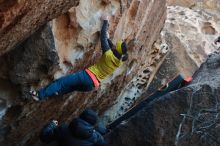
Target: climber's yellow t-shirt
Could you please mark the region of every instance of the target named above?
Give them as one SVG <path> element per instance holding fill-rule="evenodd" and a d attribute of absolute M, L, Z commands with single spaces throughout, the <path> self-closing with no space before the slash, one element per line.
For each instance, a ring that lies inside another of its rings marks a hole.
<path fill-rule="evenodd" d="M 105 52 L 97 62 L 92 66 L 88 68 L 94 75 L 95 73 L 95 75 L 100 82 L 102 80 L 113 73 L 116 69 L 117 68 L 122 65 L 122 61 L 117 58 L 113 53 L 111 49 L 109 49 L 109 50 Z"/>

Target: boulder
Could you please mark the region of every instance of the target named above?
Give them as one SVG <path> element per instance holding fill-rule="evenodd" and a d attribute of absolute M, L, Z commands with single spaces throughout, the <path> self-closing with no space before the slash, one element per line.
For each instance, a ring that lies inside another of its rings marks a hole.
<path fill-rule="evenodd" d="M 48 21 L 60 15 L 61 14 L 66 12 L 70 8 L 79 4 L 79 0 L 56 0 L 52 1 L 48 0 L 33 1 L 23 0 L 1 0 L 0 3 L 0 43 L 1 41 L 0 48 L 0 55 L 1 55 L 8 51 L 12 49 L 17 45 L 24 41 L 26 39 L 41 26 L 47 22 Z"/>
<path fill-rule="evenodd" d="M 131 117 L 126 121 L 119 125 L 106 136 L 111 146 L 125 145 L 128 146 L 151 145 L 199 145 L 203 146 L 214 145 L 219 145 L 219 140 L 220 136 L 219 132 L 219 105 L 220 77 L 219 73 L 220 69 L 220 52 L 215 52 L 207 58 L 206 62 L 202 64 L 199 70 L 194 74 L 192 83 L 191 84 L 176 91 L 174 91 L 158 98 L 147 104 L 145 108 L 132 117 Z"/>

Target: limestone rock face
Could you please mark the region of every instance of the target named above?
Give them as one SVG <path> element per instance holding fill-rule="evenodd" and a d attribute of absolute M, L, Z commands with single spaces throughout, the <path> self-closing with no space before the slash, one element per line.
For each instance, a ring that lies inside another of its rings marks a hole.
<path fill-rule="evenodd" d="M 220 69 L 219 59 L 220 61 L 220 53 L 218 52 L 209 56 L 205 63 L 201 65 L 200 69 L 195 73 L 193 82 L 189 85 L 176 91 L 167 94 L 147 104 L 145 108 L 132 117 L 127 121 L 115 128 L 110 134 L 106 136 L 111 146 L 121 146 L 158 145 L 199 145 L 204 146 L 215 145 L 219 145 L 219 140 L 220 136 L 219 131 L 219 109 L 220 77 L 219 73 Z"/>
<path fill-rule="evenodd" d="M 194 8 L 206 9 L 219 10 L 220 8 L 220 1 L 218 0 L 167 0 L 167 4 L 169 5 L 176 6 L 176 5 L 185 7 Z"/>
<path fill-rule="evenodd" d="M 177 75 L 180 74 L 184 77 L 188 77 L 193 75 L 193 74 L 207 57 L 209 54 L 219 47 L 213 43 L 214 39 L 219 35 L 220 21 L 219 12 L 212 9 L 208 10 L 199 8 L 191 9 L 187 8 L 187 5 L 183 5 L 186 7 L 174 6 L 168 6 L 168 10 L 167 19 L 164 27 L 161 33 L 161 38 L 163 43 L 167 44 L 169 51 L 166 56 L 159 70 L 158 70 L 149 86 L 139 99 L 141 99 L 150 95 Z M 180 2 L 179 0 L 175 2 Z"/>
<path fill-rule="evenodd" d="M 213 42 L 220 32 L 220 17 L 219 12 L 200 10 L 193 10 L 185 7 L 173 6 L 168 6 L 168 12 L 167 19 L 163 30 L 161 34 L 162 34 L 162 38 L 172 51 L 180 59 L 176 63 L 182 73 L 186 76 L 190 76 L 197 68 L 206 59 L 207 55 L 217 49 L 217 47 Z M 185 56 L 188 56 L 191 60 L 191 64 L 196 64 L 196 67 L 190 69 L 191 65 L 186 63 L 190 60 Z"/>
<path fill-rule="evenodd" d="M 76 71 L 82 68 L 85 68 L 93 64 L 100 55 L 100 50 L 99 31 L 102 24 L 99 17 L 104 13 L 110 14 L 109 29 L 110 39 L 112 39 L 114 44 L 119 39 L 125 39 L 129 45 L 129 60 L 109 78 L 102 82 L 101 88 L 96 96 L 96 99 L 104 100 L 100 97 L 108 97 L 109 107 L 113 104 L 117 105 L 110 109 L 105 114 L 109 119 L 114 119 L 127 110 L 136 100 L 147 86 L 157 68 L 167 51 L 159 46 L 160 42 L 158 42 L 154 49 L 147 49 L 149 43 L 153 43 L 150 37 L 154 37 L 160 29 L 151 30 L 153 23 L 160 20 L 151 20 L 151 18 L 146 15 L 155 14 L 163 21 L 167 13 L 163 13 L 157 12 L 152 8 L 158 4 L 149 1 L 149 7 L 141 6 L 145 1 L 119 2 L 116 1 L 106 2 L 94 0 L 88 4 L 86 0 L 81 0 L 79 6 L 75 8 L 71 8 L 67 13 L 54 20 L 52 23 L 56 46 L 60 60 L 60 66 L 62 70 L 56 73 L 55 78 L 63 75 L 69 72 L 69 70 Z M 126 108 L 119 110 L 126 99 L 132 101 L 125 104 Z M 161 8 L 165 9 L 162 4 L 166 1 L 162 1 Z M 106 105 L 100 104 L 99 107 L 102 107 Z M 88 62 L 88 58 L 92 58 L 90 62 Z M 93 56 L 89 56 L 92 52 Z M 121 76 L 122 74 L 126 76 Z"/>
<path fill-rule="evenodd" d="M 214 124 L 217 119 L 206 120 L 215 115 L 206 114 L 202 113 L 201 116 L 208 116 L 204 118 L 197 116 L 201 114 L 197 111 L 203 110 L 196 107 L 197 117 L 193 106 L 190 114 L 195 116 L 193 117 L 188 116 L 189 119 L 183 119 L 184 115 L 183 113 L 181 122 L 180 110 L 187 111 L 191 99 L 194 98 L 193 105 L 194 107 L 198 104 L 203 106 L 202 103 L 208 103 L 204 106 L 210 107 L 209 102 L 213 100 L 213 93 L 218 99 L 219 89 L 215 88 L 215 84 L 214 80 L 219 79 L 218 69 L 214 70 L 204 69 L 204 66 L 218 66 L 219 55 L 214 54 L 211 58 L 207 58 L 206 65 L 202 65 L 200 70 L 194 75 L 195 80 L 200 79 L 193 83 L 198 87 L 195 91 L 187 88 L 181 89 L 184 91 L 177 91 L 160 100 L 159 104 L 153 103 L 146 105 L 146 109 L 139 113 L 125 124 L 124 123 L 112 132 L 108 137 L 111 145 L 182 145 L 218 145 L 219 134 L 217 134 L 217 129 L 210 127 L 209 126 L 218 127 L 217 124 L 212 126 L 211 120 Z M 198 68 L 206 59 L 210 53 L 217 49 L 217 45 L 213 44 L 213 40 L 219 35 L 219 30 L 220 26 L 219 19 L 219 12 L 211 8 L 212 10 L 192 9 L 176 6 L 168 6 L 167 19 L 163 30 L 161 34 L 161 41 L 168 45 L 169 51 L 165 56 L 160 67 L 154 75 L 152 81 L 148 83 L 148 87 L 138 100 L 140 100 L 147 97 L 169 81 L 178 74 L 181 74 L 185 77 L 192 76 Z M 130 103 L 130 100 L 125 100 L 122 107 L 128 108 L 124 106 L 126 102 Z M 202 126 L 210 128 L 200 131 L 202 128 L 198 126 Z M 199 83 L 205 81 L 208 86 Z M 214 109 L 217 104 L 217 102 L 212 105 Z M 210 79 L 209 76 L 214 77 L 214 75 L 216 79 Z M 188 99 L 185 105 L 185 96 Z M 210 89 L 209 84 L 211 84 L 213 89 Z M 211 76 L 208 72 L 214 72 Z M 115 114 L 112 110 L 108 112 Z M 208 80 L 213 80 L 212 84 Z M 175 101 L 177 105 L 172 105 Z M 205 135 L 210 135 L 210 137 L 203 136 Z M 207 126 L 206 122 L 211 124 Z M 211 98 L 207 100 L 207 96 Z M 203 72 L 198 75 L 198 72 Z M 195 95 L 192 94 L 196 91 Z M 119 111 L 117 114 L 121 114 Z M 195 123 L 197 125 L 191 125 Z"/>
<path fill-rule="evenodd" d="M 0 58 L 2 66 L 0 67 L 1 77 L 14 83 L 20 91 L 24 93 L 31 89 L 38 89 L 59 77 L 66 75 L 71 71 L 78 71 L 87 68 L 95 62 L 101 54 L 99 36 L 99 32 L 102 24 L 100 18 L 103 13 L 107 13 L 110 15 L 109 28 L 110 39 L 115 43 L 118 39 L 124 39 L 128 43 L 129 51 L 129 60 L 111 76 L 104 81 L 98 91 L 86 93 L 73 92 L 62 97 L 53 97 L 46 102 L 36 103 L 21 100 L 20 96 L 12 99 L 16 99 L 6 113 L 1 123 L 0 135 L 1 145 L 44 145 L 39 142 L 38 134 L 40 130 L 47 121 L 52 117 L 59 120 L 60 122 L 69 121 L 87 107 L 91 107 L 97 110 L 100 114 L 117 102 L 126 90 L 127 93 L 128 85 L 132 85 L 132 80 L 137 78 L 141 81 L 134 85 L 135 92 L 143 90 L 150 79 L 150 74 L 155 72 L 160 61 L 167 52 L 166 48 L 160 47 L 160 42 L 152 49 L 154 42 L 158 39 L 166 18 L 166 1 L 137 0 L 127 1 L 119 1 L 81 0 L 77 7 L 73 7 L 64 14 L 53 20 L 37 31 L 23 43 L 17 46 L 15 50 L 11 51 Z M 17 23 L 11 30 L 18 28 L 23 28 L 25 33 L 21 30 L 19 38 L 12 41 L 15 45 L 24 34 L 26 37 L 39 26 L 43 24 L 43 20 L 47 20 L 58 14 L 58 12 L 42 20 L 39 19 L 34 26 L 31 21 L 27 21 L 27 26 L 18 26 L 23 23 Z M 55 5 L 50 4 L 48 12 L 53 11 Z M 33 30 L 26 32 L 26 28 L 33 26 Z M 70 7 L 78 1 L 71 1 Z M 42 3 L 42 7 L 47 7 L 46 3 Z M 34 7 L 30 10 L 39 12 Z M 10 35 L 3 35 L 5 40 Z M 65 0 L 63 5 L 67 9 Z M 129 98 L 135 97 L 132 94 Z M 13 47 L 13 43 L 12 45 L 7 48 Z"/>
<path fill-rule="evenodd" d="M 154 46 L 148 56 L 148 60 L 142 68 L 143 69 L 138 69 L 138 76 L 137 76 L 131 80 L 133 81 L 129 83 L 121 94 L 119 99 L 115 105 L 105 112 L 103 118 L 107 120 L 107 121 L 111 121 L 123 114 L 132 106 L 144 97 L 148 96 L 154 92 L 159 88 L 164 85 L 169 81 L 176 76 L 180 74 L 186 78 L 193 75 L 193 74 L 207 57 L 209 54 L 218 48 L 213 42 L 220 32 L 219 27 L 220 29 L 220 13 L 216 11 L 212 10 L 208 11 L 204 9 L 190 9 L 186 7 L 174 6 L 168 6 L 167 14 L 167 18 L 163 29 L 161 33 L 161 38 L 157 41 L 163 43 L 159 48 L 156 42 Z M 163 53 L 164 48 L 168 48 L 167 53 Z"/>
<path fill-rule="evenodd" d="M 42 25 L 46 22 L 56 17 L 62 13 L 66 12 L 68 9 L 74 6 L 78 6 L 79 0 L 56 0 L 52 1 L 48 0 L 33 1 L 25 0 L 1 0 L 0 3 L 0 55 L 13 48 L 18 44 L 23 41 L 34 32 Z"/>

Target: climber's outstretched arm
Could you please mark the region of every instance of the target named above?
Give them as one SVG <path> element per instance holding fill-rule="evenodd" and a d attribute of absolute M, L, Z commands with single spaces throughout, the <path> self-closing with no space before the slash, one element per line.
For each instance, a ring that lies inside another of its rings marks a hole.
<path fill-rule="evenodd" d="M 101 45 L 102 51 L 105 52 L 110 49 L 110 46 L 109 46 L 107 33 L 108 29 L 108 20 L 104 20 L 103 25 L 101 31 L 101 37 L 100 35 Z"/>
<path fill-rule="evenodd" d="M 111 40 L 109 39 L 108 38 L 108 43 L 110 48 L 113 48 L 113 44 Z"/>

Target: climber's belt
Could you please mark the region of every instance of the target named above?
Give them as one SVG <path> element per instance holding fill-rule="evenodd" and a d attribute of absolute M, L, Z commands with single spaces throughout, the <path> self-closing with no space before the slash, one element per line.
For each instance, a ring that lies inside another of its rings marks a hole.
<path fill-rule="evenodd" d="M 95 88 L 97 91 L 98 87 L 99 89 L 100 83 L 96 76 L 94 76 L 96 75 L 92 73 L 89 69 L 85 69 L 85 70 L 92 80 Z"/>

